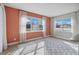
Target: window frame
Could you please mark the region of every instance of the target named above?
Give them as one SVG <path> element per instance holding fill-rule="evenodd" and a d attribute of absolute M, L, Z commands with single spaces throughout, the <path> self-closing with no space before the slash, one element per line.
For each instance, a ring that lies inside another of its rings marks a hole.
<path fill-rule="evenodd" d="M 71 27 L 70 32 L 73 33 L 73 21 L 72 17 L 67 17 L 65 18 L 60 18 L 54 19 L 54 33 L 57 29 L 56 28 L 56 20 L 63 20 L 69 18 L 71 18 Z M 69 32 L 67 30 L 64 30 L 60 32 L 67 32 L 65 31 Z"/>
<path fill-rule="evenodd" d="M 33 30 L 32 25 L 32 21 L 31 21 L 31 31 L 27 31 L 27 33 L 32 32 L 43 32 L 43 28 L 42 30 Z M 42 24 L 42 18 L 32 17 L 32 16 L 27 16 L 28 19 L 30 17 L 31 19 L 32 20 L 34 19 L 32 18 L 38 19 L 36 20 L 41 20 L 41 26 Z"/>

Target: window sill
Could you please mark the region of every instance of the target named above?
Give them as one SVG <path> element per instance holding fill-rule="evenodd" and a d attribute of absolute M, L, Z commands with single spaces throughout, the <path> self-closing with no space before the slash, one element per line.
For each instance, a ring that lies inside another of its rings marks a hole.
<path fill-rule="evenodd" d="M 42 30 L 38 30 L 40 31 L 32 31 L 20 32 L 21 33 L 26 33 L 37 32 L 45 32 Z"/>

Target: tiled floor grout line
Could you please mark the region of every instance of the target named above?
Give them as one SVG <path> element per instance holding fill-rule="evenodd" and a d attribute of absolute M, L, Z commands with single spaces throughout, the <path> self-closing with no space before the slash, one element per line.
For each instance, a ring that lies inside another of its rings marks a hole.
<path fill-rule="evenodd" d="M 21 55 L 25 49 L 27 47 L 24 47 L 24 48 L 20 53 L 19 55 Z"/>
<path fill-rule="evenodd" d="M 36 55 L 37 51 L 38 43 L 36 43 L 35 51 L 34 55 Z"/>
<path fill-rule="evenodd" d="M 29 53 L 36 51 L 34 50 L 33 50 L 29 52 L 24 54 L 25 55 Z M 42 49 L 40 48 L 44 48 L 42 47 L 37 49 L 37 50 Z"/>

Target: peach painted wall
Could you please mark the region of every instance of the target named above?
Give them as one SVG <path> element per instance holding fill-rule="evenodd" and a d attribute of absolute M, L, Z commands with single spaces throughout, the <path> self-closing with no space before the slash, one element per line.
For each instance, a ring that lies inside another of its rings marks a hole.
<path fill-rule="evenodd" d="M 16 9 L 8 7 L 5 6 L 6 16 L 6 26 L 7 30 L 6 28 L 7 34 L 7 42 L 9 43 L 14 42 L 18 42 L 19 40 L 19 13 L 18 9 Z M 14 40 L 15 39 L 17 40 Z"/>
<path fill-rule="evenodd" d="M 47 37 L 49 35 L 51 35 L 51 18 L 50 17 L 46 17 L 46 33 Z"/>
<path fill-rule="evenodd" d="M 43 37 L 43 32 L 29 32 L 31 33 L 27 33 L 27 39 L 30 39 L 38 37 Z"/>
<path fill-rule="evenodd" d="M 44 16 L 37 14 L 31 12 L 27 12 L 27 15 L 30 16 L 34 17 L 41 18 Z"/>
<path fill-rule="evenodd" d="M 7 34 L 7 39 L 8 43 L 17 42 L 19 42 L 20 41 L 19 36 L 20 35 L 19 32 L 19 14 L 21 10 L 20 10 L 13 8 L 5 6 L 6 16 L 6 22 L 7 30 L 6 28 Z M 38 37 L 42 37 L 43 36 L 43 32 L 29 32 L 31 33 L 26 33 L 27 35 L 27 39 L 30 39 Z M 46 35 L 50 35 L 51 34 L 50 30 L 51 26 L 51 21 L 50 17 L 45 16 L 44 17 L 46 17 Z M 26 12 L 26 15 L 39 18 L 42 18 L 44 16 L 41 15 L 30 12 Z M 16 40 L 13 39 L 17 38 L 16 39 Z"/>

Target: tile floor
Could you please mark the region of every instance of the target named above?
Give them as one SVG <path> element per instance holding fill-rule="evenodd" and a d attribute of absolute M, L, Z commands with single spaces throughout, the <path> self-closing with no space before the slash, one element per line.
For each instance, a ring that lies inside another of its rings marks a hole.
<path fill-rule="evenodd" d="M 78 55 L 78 45 L 79 47 L 78 43 L 79 45 L 78 41 L 77 43 L 75 42 L 71 42 L 63 40 L 62 40 L 55 38 L 47 37 L 49 38 L 44 38 L 37 40 L 25 43 L 19 44 L 20 45 L 15 45 L 10 47 L 5 51 L 1 54 L 4 55 Z"/>

